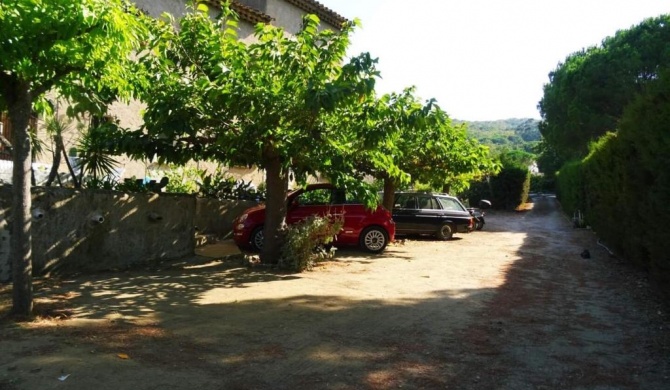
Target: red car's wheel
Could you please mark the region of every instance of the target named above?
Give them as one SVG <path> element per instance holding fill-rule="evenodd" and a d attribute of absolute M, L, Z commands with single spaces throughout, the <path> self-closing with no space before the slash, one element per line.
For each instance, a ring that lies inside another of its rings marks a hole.
<path fill-rule="evenodd" d="M 388 235 L 384 229 L 376 226 L 372 226 L 367 228 L 362 231 L 360 238 L 360 244 L 361 248 L 369 252 L 375 253 L 379 253 L 383 251 L 386 247 L 388 243 Z"/>
<path fill-rule="evenodd" d="M 253 230 L 253 231 L 250 238 L 251 245 L 254 250 L 260 252 L 263 246 L 264 242 L 264 237 L 263 226 L 260 226 Z"/>

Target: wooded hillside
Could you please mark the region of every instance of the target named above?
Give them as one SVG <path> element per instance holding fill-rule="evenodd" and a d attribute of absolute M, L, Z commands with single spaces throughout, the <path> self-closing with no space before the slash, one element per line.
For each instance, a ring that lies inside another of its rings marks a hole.
<path fill-rule="evenodd" d="M 454 120 L 455 124 L 466 123 L 468 135 L 476 139 L 481 143 L 490 146 L 493 152 L 504 149 L 513 150 L 522 150 L 529 153 L 534 153 L 536 144 L 540 141 L 541 137 L 538 126 L 539 120 L 528 118 L 513 118 L 493 121 L 464 121 Z"/>

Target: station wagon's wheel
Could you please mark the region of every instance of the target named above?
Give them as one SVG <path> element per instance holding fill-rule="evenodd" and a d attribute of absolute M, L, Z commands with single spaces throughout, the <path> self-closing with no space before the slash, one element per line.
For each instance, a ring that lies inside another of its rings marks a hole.
<path fill-rule="evenodd" d="M 383 251 L 386 247 L 388 243 L 388 235 L 384 229 L 376 226 L 372 226 L 367 228 L 362 231 L 360 238 L 360 244 L 361 248 L 369 252 L 375 253 L 379 253 Z"/>
<path fill-rule="evenodd" d="M 253 230 L 253 231 L 250 238 L 252 248 L 256 251 L 261 251 L 262 248 L 264 243 L 264 237 L 263 226 L 260 226 Z"/>
<path fill-rule="evenodd" d="M 440 227 L 436 234 L 436 238 L 443 240 L 448 240 L 452 238 L 453 234 L 453 230 L 452 226 L 448 223 L 443 223 Z"/>

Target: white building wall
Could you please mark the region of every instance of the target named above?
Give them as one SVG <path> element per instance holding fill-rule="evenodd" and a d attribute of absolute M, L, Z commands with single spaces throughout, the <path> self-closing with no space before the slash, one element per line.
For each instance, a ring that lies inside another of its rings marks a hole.
<path fill-rule="evenodd" d="M 163 13 L 168 13 L 176 17 L 182 16 L 186 13 L 187 1 L 181 0 L 134 0 L 134 2 L 138 8 L 146 12 L 151 16 L 158 19 Z"/>
<path fill-rule="evenodd" d="M 302 17 L 307 14 L 307 12 L 296 6 L 282 0 L 267 0 L 266 13 L 274 18 L 273 25 L 283 27 L 287 33 L 294 35 L 299 32 L 302 26 Z M 326 29 L 335 30 L 335 28 L 329 24 L 321 21 L 320 29 Z"/>

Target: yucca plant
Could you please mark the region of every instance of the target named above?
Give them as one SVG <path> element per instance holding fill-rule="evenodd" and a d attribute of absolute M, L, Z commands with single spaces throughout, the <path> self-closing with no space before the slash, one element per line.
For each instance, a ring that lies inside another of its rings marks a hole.
<path fill-rule="evenodd" d="M 111 126 L 116 126 L 112 123 L 106 122 L 96 126 L 91 126 L 82 135 L 76 147 L 78 151 L 79 165 L 80 169 L 78 182 L 81 183 L 84 175 L 90 176 L 94 181 L 108 177 L 113 174 L 118 163 L 109 153 L 108 141 L 106 135 Z"/>
<path fill-rule="evenodd" d="M 75 186 L 75 187 L 79 187 L 79 181 L 69 160 L 66 153 L 63 137 L 63 134 L 71 130 L 72 128 L 72 122 L 62 117 L 51 116 L 45 120 L 47 134 L 50 136 L 53 142 L 53 148 L 52 152 L 53 158 L 52 166 L 45 186 L 50 186 L 54 180 L 58 179 L 60 185 L 62 186 L 58 172 L 63 156 Z"/>

